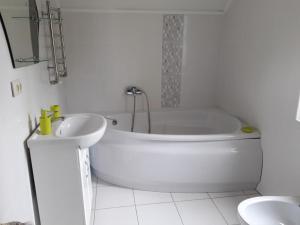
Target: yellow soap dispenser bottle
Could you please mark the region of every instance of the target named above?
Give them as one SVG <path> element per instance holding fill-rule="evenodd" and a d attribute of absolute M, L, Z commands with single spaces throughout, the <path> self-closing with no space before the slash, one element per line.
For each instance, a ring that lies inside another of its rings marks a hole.
<path fill-rule="evenodd" d="M 52 113 L 52 120 L 55 121 L 59 119 L 60 117 L 61 119 L 61 107 L 58 105 L 52 105 L 50 109 Z"/>
<path fill-rule="evenodd" d="M 41 111 L 40 122 L 40 134 L 43 135 L 48 135 L 52 134 L 52 128 L 51 117 L 47 115 L 47 110 L 42 109 Z"/>

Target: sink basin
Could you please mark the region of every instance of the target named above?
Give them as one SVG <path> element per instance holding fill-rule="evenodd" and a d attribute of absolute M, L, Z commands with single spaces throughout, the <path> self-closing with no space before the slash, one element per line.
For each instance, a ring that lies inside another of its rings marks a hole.
<path fill-rule="evenodd" d="M 239 218 L 242 225 L 300 225 L 300 198 L 290 197 L 279 197 L 267 196 L 265 197 L 257 197 L 248 199 L 240 203 L 238 207 Z"/>
<path fill-rule="evenodd" d="M 82 149 L 87 148 L 97 143 L 103 136 L 107 126 L 107 121 L 103 116 L 96 114 L 74 114 L 70 115 L 65 115 L 63 120 L 57 121 L 52 124 L 53 135 L 46 135 L 48 136 L 39 135 L 37 131 L 27 142 L 29 147 L 38 145 L 41 147 L 51 147 L 67 145 Z"/>
<path fill-rule="evenodd" d="M 66 116 L 65 120 L 60 123 L 55 132 L 55 136 L 66 139 L 76 141 L 81 148 L 86 148 L 91 146 L 97 143 L 101 138 L 103 136 L 106 129 L 107 125 L 106 119 L 102 116 L 95 114 L 79 114 L 75 115 Z"/>

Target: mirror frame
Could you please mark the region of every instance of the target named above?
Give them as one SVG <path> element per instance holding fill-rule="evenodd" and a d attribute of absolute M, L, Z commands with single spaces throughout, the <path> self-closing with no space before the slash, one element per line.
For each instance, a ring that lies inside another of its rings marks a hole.
<path fill-rule="evenodd" d="M 34 61 L 30 64 L 29 64 L 22 66 L 16 66 L 16 60 L 14 57 L 11 40 L 10 40 L 1 11 L 0 12 L 0 23 L 2 26 L 3 30 L 7 43 L 13 68 L 15 68 L 15 69 L 24 67 L 32 65 L 39 63 L 39 55 L 40 57 L 39 44 L 40 28 L 39 11 L 37 5 L 36 0 L 28 0 L 29 21 L 30 31 L 31 47 L 33 55 L 33 57 L 37 57 L 37 61 Z M 33 31 L 35 27 L 36 29 L 36 36 L 33 36 Z M 37 24 L 34 28 L 33 23 L 37 23 Z M 34 41 L 37 41 L 36 46 L 34 45 Z M 25 56 L 23 57 L 28 57 L 26 56 Z"/>
<path fill-rule="evenodd" d="M 0 13 L 0 20 L 2 27 L 5 38 L 6 39 L 9 52 L 12 63 L 13 68 L 16 68 L 15 61 L 14 59 L 12 50 L 9 38 L 5 25 L 1 12 Z"/>

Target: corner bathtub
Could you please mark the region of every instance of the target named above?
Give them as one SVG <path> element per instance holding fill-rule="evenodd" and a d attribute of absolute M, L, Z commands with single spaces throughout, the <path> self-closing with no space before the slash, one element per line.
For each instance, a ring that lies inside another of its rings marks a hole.
<path fill-rule="evenodd" d="M 147 118 L 145 113 L 137 113 L 136 118 L 135 132 L 130 132 L 131 122 L 131 114 L 109 115 L 118 120 L 118 125 L 114 126 L 110 123 L 104 137 L 96 145 L 91 148 L 91 165 L 96 176 L 110 183 L 122 186 L 143 190 L 169 192 L 222 192 L 256 188 L 260 180 L 262 165 L 262 153 L 260 145 L 260 137 L 259 133 L 246 134 L 240 131 L 243 125 L 241 121 L 219 110 L 211 109 L 212 110 L 157 112 L 151 113 L 152 121 L 152 134 L 147 134 Z"/>

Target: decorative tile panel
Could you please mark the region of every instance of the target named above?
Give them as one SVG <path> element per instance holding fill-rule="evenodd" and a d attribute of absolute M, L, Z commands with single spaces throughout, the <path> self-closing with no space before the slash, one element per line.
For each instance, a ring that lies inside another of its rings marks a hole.
<path fill-rule="evenodd" d="M 173 42 L 177 42 L 181 43 L 183 42 L 184 26 L 184 15 L 164 15 L 163 20 L 163 41 L 167 41 L 168 42 L 172 41 Z"/>
<path fill-rule="evenodd" d="M 163 42 L 162 51 L 162 90 L 161 103 L 162 107 L 172 108 L 180 106 L 181 82 L 182 71 L 183 49 L 184 27 L 184 15 L 163 15 L 163 31 L 162 44 Z"/>
<path fill-rule="evenodd" d="M 181 76 L 179 75 L 162 75 L 162 101 L 161 103 L 163 108 L 169 108 L 178 107 L 180 103 L 181 82 Z"/>
<path fill-rule="evenodd" d="M 180 75 L 182 72 L 182 60 L 183 50 L 182 45 L 175 44 L 171 42 L 167 42 L 163 44 L 162 67 L 162 74 L 165 75 L 169 74 L 176 75 Z"/>

